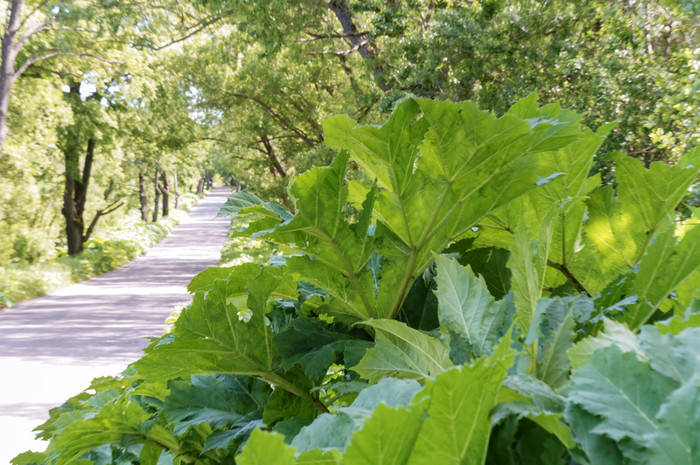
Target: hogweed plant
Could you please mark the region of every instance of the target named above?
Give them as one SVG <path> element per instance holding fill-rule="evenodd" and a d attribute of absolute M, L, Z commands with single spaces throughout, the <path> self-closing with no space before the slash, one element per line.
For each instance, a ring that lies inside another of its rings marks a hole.
<path fill-rule="evenodd" d="M 589 176 L 595 155 L 611 126 L 592 131 L 581 127 L 579 116 L 554 104 L 540 107 L 532 94 L 499 119 L 468 102 L 458 104 L 417 99 L 403 100 L 382 127 L 359 126 L 343 115 L 325 123 L 325 142 L 338 153 L 331 165 L 299 175 L 289 189 L 296 213 L 244 191 L 231 196 L 222 213 L 257 215 L 239 235 L 271 241 L 288 253 L 265 264 L 247 263 L 231 268 L 210 268 L 194 278 L 189 288 L 194 296 L 168 335 L 154 341 L 141 359 L 119 377 L 95 381 L 90 391 L 72 398 L 42 426 L 40 436 L 52 440 L 46 452 L 20 455 L 14 463 L 237 464 L 556 464 L 692 464 L 700 452 L 697 433 L 700 428 L 700 228 L 686 224 L 679 228 L 676 208 L 700 172 L 700 149 L 689 152 L 675 167 L 653 162 L 648 170 L 639 161 L 615 153 L 616 185 L 602 186 L 597 175 Z M 347 179 L 349 164 L 361 171 Z"/>

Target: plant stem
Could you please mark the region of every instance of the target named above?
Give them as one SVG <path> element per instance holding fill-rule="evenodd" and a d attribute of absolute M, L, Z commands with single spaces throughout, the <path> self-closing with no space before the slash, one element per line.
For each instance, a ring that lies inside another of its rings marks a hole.
<path fill-rule="evenodd" d="M 329 412 L 325 405 L 315 398 L 310 395 L 309 393 L 277 374 L 272 372 L 268 372 L 260 378 L 293 394 L 310 403 L 321 413 L 327 413 Z"/>
<path fill-rule="evenodd" d="M 584 293 L 590 296 L 591 295 L 583 285 L 571 272 L 566 265 L 553 262 L 551 260 L 547 260 L 547 265 L 559 271 L 566 276 L 568 280 L 574 284 L 579 292 Z"/>

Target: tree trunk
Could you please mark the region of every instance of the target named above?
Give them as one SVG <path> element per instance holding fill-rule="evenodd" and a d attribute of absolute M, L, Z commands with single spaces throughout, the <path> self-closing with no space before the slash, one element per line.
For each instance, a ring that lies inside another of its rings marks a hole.
<path fill-rule="evenodd" d="M 154 191 L 155 195 L 154 202 L 154 208 L 152 218 L 152 222 L 157 222 L 158 220 L 159 211 L 160 193 L 158 182 L 159 169 L 157 165 L 155 169 L 154 182 Z"/>
<path fill-rule="evenodd" d="M 139 196 L 140 202 L 141 220 L 147 222 L 148 220 L 148 215 L 149 211 L 148 200 L 145 182 L 145 178 L 143 172 L 139 172 Z"/>
<path fill-rule="evenodd" d="M 197 195 L 203 195 L 205 182 L 205 178 L 203 177 L 199 179 L 199 180 L 196 192 Z"/>
<path fill-rule="evenodd" d="M 265 148 L 265 150 L 270 160 L 271 166 L 274 170 L 272 172 L 273 176 L 278 174 L 282 177 L 286 177 L 287 175 L 286 171 L 281 164 L 274 150 L 272 143 L 267 135 L 264 135 L 261 139 Z"/>
<path fill-rule="evenodd" d="M 82 243 L 82 233 L 84 225 L 82 221 L 82 216 L 78 212 L 75 200 L 75 180 L 71 172 L 68 168 L 72 164 L 71 155 L 73 154 L 65 153 L 65 160 L 66 169 L 65 178 L 64 204 L 62 209 L 62 213 L 65 219 L 66 225 L 66 235 L 68 251 L 69 255 L 75 255 L 79 253 L 83 250 Z"/>
<path fill-rule="evenodd" d="M 213 175 L 208 175 L 206 181 L 206 188 L 209 190 L 211 190 L 213 186 Z"/>
<path fill-rule="evenodd" d="M 178 189 L 178 185 L 177 166 L 173 167 L 173 184 L 175 199 L 174 203 L 174 207 L 176 210 L 179 206 L 179 198 L 180 194 Z"/>
<path fill-rule="evenodd" d="M 162 185 L 157 182 L 157 187 L 162 195 L 162 217 L 169 217 L 169 202 L 170 186 L 170 182 L 167 176 L 167 172 L 163 169 L 161 171 L 161 175 Z"/>
<path fill-rule="evenodd" d="M 24 0 L 13 0 L 11 3 L 9 20 L 6 26 L 2 41 L 0 64 L 0 152 L 1 154 L 7 135 L 7 118 L 9 109 L 10 93 L 12 86 L 17 78 L 15 70 L 15 64 L 18 52 L 16 36 L 20 26 L 20 18 L 21 12 L 24 6 Z"/>
<path fill-rule="evenodd" d="M 67 130 L 62 150 L 64 154 L 65 174 L 64 204 L 61 211 L 66 221 L 66 236 L 69 255 L 76 255 L 83 251 L 83 245 L 90 237 L 100 217 L 114 211 L 122 205 L 123 201 L 116 201 L 105 208 L 97 211 L 86 230 L 84 218 L 88 187 L 91 176 L 96 144 L 96 138 L 88 137 L 84 163 L 81 171 L 80 164 L 80 155 L 82 142 L 80 135 L 75 133 L 78 128 L 74 127 Z M 69 87 L 67 98 L 73 108 L 80 104 L 80 83 L 72 82 Z M 113 185 L 110 185 L 104 194 L 105 201 L 107 201 Z"/>
<path fill-rule="evenodd" d="M 84 216 L 87 192 L 94 156 L 96 142 L 94 138 L 89 138 L 87 145 L 86 155 L 82 172 L 82 179 L 76 179 L 81 177 L 80 173 L 78 148 L 77 144 L 68 147 L 64 153 L 65 165 L 65 180 L 64 203 L 62 211 L 66 221 L 66 236 L 69 255 L 76 255 L 83 251 L 83 244 L 89 237 L 100 214 L 99 211 L 91 225 L 88 234 L 84 234 L 85 228 Z"/>
<path fill-rule="evenodd" d="M 267 135 L 266 135 L 261 138 L 261 142 L 262 141 L 271 164 L 270 165 L 270 169 L 272 173 L 275 177 L 278 175 L 284 178 L 288 177 L 286 171 L 280 162 L 276 154 L 272 143 Z M 289 197 L 283 185 L 281 189 L 280 195 L 283 201 L 287 205 L 291 205 Z"/>
<path fill-rule="evenodd" d="M 351 44 L 356 47 L 363 59 L 376 59 L 376 52 L 368 38 L 360 35 L 352 17 L 352 13 L 344 0 L 332 0 L 327 4 L 329 9 L 333 12 L 340 23 Z M 375 80 L 379 80 L 380 75 L 384 69 L 380 64 L 375 64 L 373 75 Z M 386 93 L 390 88 L 385 84 L 380 84 L 380 88 Z"/>

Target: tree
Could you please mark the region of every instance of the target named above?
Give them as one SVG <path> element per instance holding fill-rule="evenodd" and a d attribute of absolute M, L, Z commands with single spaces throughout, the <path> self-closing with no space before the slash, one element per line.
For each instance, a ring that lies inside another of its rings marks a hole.
<path fill-rule="evenodd" d="M 619 126 L 606 141 L 605 152 L 621 150 L 644 161 L 647 165 L 654 160 L 673 161 L 695 144 L 700 132 L 698 109 L 700 98 L 693 88 L 696 84 L 698 35 L 697 18 L 679 3 L 654 0 L 646 2 L 534 1 L 486 0 L 471 2 L 434 2 L 414 10 L 412 2 L 372 2 L 374 9 L 368 21 L 379 36 L 385 30 L 402 30 L 398 35 L 386 34 L 382 36 L 383 61 L 390 64 L 385 71 L 393 89 L 383 100 L 386 107 L 407 94 L 454 100 L 470 99 L 501 115 L 516 100 L 536 91 L 546 101 L 558 101 L 585 114 L 585 123 L 595 127 L 617 120 Z"/>
<path fill-rule="evenodd" d="M 113 212 L 124 204 L 122 200 L 111 201 L 106 207 L 96 211 L 88 226 L 85 221 L 86 206 L 88 189 L 91 178 L 97 143 L 105 139 L 101 137 L 108 128 L 102 119 L 104 111 L 98 102 L 90 101 L 82 101 L 80 92 L 81 82 L 72 82 L 66 97 L 74 113 L 75 123 L 62 129 L 61 148 L 64 155 L 65 169 L 65 182 L 64 201 L 62 212 L 66 222 L 66 236 L 69 255 L 75 255 L 82 252 L 84 243 L 90 238 L 100 217 Z M 104 200 L 109 202 L 109 195 L 112 189 L 105 190 Z M 81 154 L 85 146 L 84 160 L 81 167 Z"/>
<path fill-rule="evenodd" d="M 209 16 L 198 14 L 191 4 L 168 0 L 140 2 L 95 0 L 84 2 L 73 0 L 11 0 L 8 6 L 5 0 L 6 20 L 4 24 L 0 62 L 0 154 L 7 137 L 7 121 L 12 88 L 17 80 L 31 70 L 40 74 L 48 72 L 63 75 L 75 73 L 74 69 L 64 70 L 57 58 L 76 57 L 117 65 L 120 61 L 114 57 L 115 46 L 130 47 L 140 50 L 160 50 L 183 41 L 211 26 L 232 13 L 228 9 Z M 110 53 L 105 53 L 105 44 L 110 48 Z M 160 37 L 168 37 L 164 42 Z"/>

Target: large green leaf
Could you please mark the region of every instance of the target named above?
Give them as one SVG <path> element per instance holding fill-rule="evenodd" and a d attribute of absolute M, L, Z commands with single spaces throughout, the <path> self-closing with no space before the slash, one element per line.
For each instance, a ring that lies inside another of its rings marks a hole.
<path fill-rule="evenodd" d="M 503 327 L 505 319 L 505 300 L 496 301 L 489 292 L 484 280 L 476 277 L 469 267 L 462 267 L 456 260 L 452 260 L 439 256 L 436 260 L 437 266 L 437 274 L 435 279 L 438 286 L 436 293 L 439 303 L 439 315 L 441 328 L 465 338 L 473 355 L 477 357 L 489 354 L 498 341 L 498 337 L 504 332 Z"/>
<path fill-rule="evenodd" d="M 525 341 L 526 344 L 538 343 L 537 361 L 537 377 L 555 389 L 559 389 L 568 382 L 571 365 L 567 351 L 572 348 L 574 340 L 574 323 L 575 317 L 583 312 L 580 308 L 585 308 L 590 302 L 590 298 L 581 295 L 565 297 L 547 297 L 540 299 L 532 322 Z"/>
<path fill-rule="evenodd" d="M 293 439 L 291 445 L 301 452 L 317 449 L 325 450 L 332 449 L 344 450 L 350 441 L 353 434 L 357 430 L 357 425 L 351 416 L 341 412 L 337 414 L 331 414 L 325 413 L 316 418 L 313 423 L 303 428 Z"/>
<path fill-rule="evenodd" d="M 304 427 L 292 441 L 292 445 L 302 452 L 318 448 L 323 449 L 334 448 L 344 450 L 349 443 L 354 432 L 362 427 L 367 419 L 371 417 L 380 404 L 390 407 L 400 406 L 408 404 L 421 387 L 419 383 L 413 380 L 406 380 L 391 378 L 385 378 L 378 383 L 363 390 L 350 406 L 342 408 L 335 414 L 324 414 L 318 417 L 311 425 Z"/>
<path fill-rule="evenodd" d="M 282 365 L 287 371 L 296 364 L 300 364 L 308 377 L 313 380 L 317 380 L 325 375 L 331 363 L 341 361 L 350 366 L 356 364 L 372 344 L 368 341 L 358 338 L 357 329 L 355 333 L 336 331 L 319 321 L 311 318 L 298 317 L 292 321 L 288 328 L 275 336 L 275 343 L 280 350 Z"/>
<path fill-rule="evenodd" d="M 376 409 L 370 418 L 366 420 L 362 429 L 354 435 L 343 458 L 342 465 L 405 465 L 407 460 L 411 453 L 417 436 L 422 426 L 423 411 L 419 409 L 393 408 L 381 403 Z"/>
<path fill-rule="evenodd" d="M 528 332 L 535 317 L 545 282 L 547 265 L 554 228 L 554 216 L 552 212 L 548 217 L 544 218 L 538 232 L 523 225 L 516 230 L 514 242 L 508 264 L 512 272 L 512 288 L 516 310 L 514 321 L 519 331 L 524 334 Z"/>
<path fill-rule="evenodd" d="M 298 465 L 336 465 L 340 463 L 340 452 L 336 450 L 322 451 L 317 449 L 311 451 L 303 452 L 298 455 L 296 463 Z"/>
<path fill-rule="evenodd" d="M 236 457 L 236 463 L 243 465 L 292 465 L 296 464 L 294 449 L 286 444 L 282 435 L 274 433 L 265 432 L 261 430 L 254 430 L 250 436 L 249 440 L 243 448 L 242 453 Z"/>
<path fill-rule="evenodd" d="M 581 340 L 567 352 L 573 368 L 581 367 L 589 361 L 597 349 L 615 345 L 622 351 L 631 351 L 636 353 L 641 357 L 645 358 L 641 351 L 639 342 L 634 333 L 625 325 L 613 320 L 603 319 L 604 330 L 596 336 L 590 336 Z"/>
<path fill-rule="evenodd" d="M 575 370 L 571 383 L 566 390 L 569 397 L 565 414 L 581 449 L 593 464 L 603 456 L 618 457 L 620 453 L 631 463 L 694 463 L 700 450 L 695 431 L 700 420 L 698 401 L 700 346 L 698 346 L 699 328 L 688 328 L 677 334 L 662 334 L 655 326 L 642 329 L 636 349 L 625 352 L 615 343 L 599 348 L 583 366 Z M 617 458 L 613 463 L 621 463 Z"/>
<path fill-rule="evenodd" d="M 235 216 L 241 213 L 249 213 L 253 212 L 260 213 L 272 218 L 277 217 L 286 220 L 291 219 L 292 214 L 274 202 L 264 202 L 254 194 L 244 190 L 230 195 L 220 210 L 218 216 Z"/>
<path fill-rule="evenodd" d="M 509 266 L 513 272 L 512 282 L 518 314 L 516 320 L 521 331 L 526 331 L 541 296 L 543 287 L 554 288 L 567 282 L 580 292 L 587 292 L 582 283 L 586 275 L 578 277 L 570 270 L 577 252 L 586 211 L 585 201 L 591 190 L 599 184 L 598 176 L 588 177 L 596 151 L 604 140 L 604 136 L 582 129 L 576 141 L 538 158 L 532 169 L 538 174 L 537 188 L 514 200 L 491 214 L 480 223 L 478 243 L 511 249 Z M 517 104 L 513 111 L 518 114 L 532 114 L 534 109 Z M 544 107 L 541 111 L 559 112 L 557 108 Z"/>
<path fill-rule="evenodd" d="M 700 411 L 700 375 L 695 374 L 690 380 L 670 395 L 667 402 L 662 406 L 657 416 L 659 427 L 656 432 L 647 437 L 648 465 L 663 465 L 667 464 L 680 465 L 692 465 L 697 464 L 700 453 Z"/>
<path fill-rule="evenodd" d="M 603 434 L 617 441 L 627 437 L 641 443 L 646 435 L 656 433 L 658 426 L 655 419 L 661 405 L 671 392 L 677 387 L 676 383 L 652 370 L 648 362 L 640 361 L 634 352 L 622 352 L 615 344 L 595 351 L 589 363 L 575 370 L 570 385 L 565 389 L 570 401 L 590 413 L 599 417 L 600 421 L 594 431 L 599 434 Z"/>
<path fill-rule="evenodd" d="M 647 170 L 641 160 L 617 154 L 612 157 L 616 164 L 616 176 L 620 185 L 619 193 L 621 202 L 636 221 L 641 222 L 646 237 L 653 237 L 655 232 L 664 222 L 675 219 L 674 210 L 686 194 L 688 187 L 695 181 L 700 170 L 700 148 L 696 148 L 681 158 L 674 167 L 661 162 L 653 162 Z"/>
<path fill-rule="evenodd" d="M 602 464 L 619 465 L 623 465 L 623 457 L 615 442 L 610 438 L 596 432 L 595 428 L 600 422 L 600 418 L 592 414 L 575 404 L 569 403 L 566 407 L 564 414 L 566 420 L 571 429 L 578 444 L 578 448 L 569 450 L 575 459 L 582 464 L 593 465 Z"/>
<path fill-rule="evenodd" d="M 166 447 L 178 448 L 178 444 L 160 424 L 154 424 L 149 427 L 145 427 L 152 415 L 147 413 L 135 402 L 125 397 L 121 397 L 105 405 L 94 417 L 70 424 L 62 432 L 49 446 L 50 458 L 56 465 L 73 464 L 76 459 L 91 450 L 100 446 L 113 443 L 118 444 L 127 437 L 131 439 L 138 438 L 138 442 L 152 441 Z"/>
<path fill-rule="evenodd" d="M 396 376 L 404 378 L 425 379 L 443 372 L 452 365 L 449 355 L 449 349 L 437 338 L 411 328 L 401 322 L 393 320 L 371 320 L 362 324 L 375 330 L 375 346 L 368 350 L 360 363 L 350 368 L 372 383 L 386 376 Z"/>
<path fill-rule="evenodd" d="M 147 376 L 172 378 L 197 373 L 224 373 L 260 376 L 273 371 L 272 333 L 265 320 L 265 295 L 270 287 L 274 286 L 276 278 L 266 270 L 256 277 L 250 277 L 251 293 L 247 300 L 253 311 L 248 322 L 243 314 L 248 312 L 248 308 L 238 308 L 228 301 L 245 287 L 246 281 L 237 282 L 217 280 L 210 291 L 196 294 L 191 307 L 185 310 L 175 324 L 173 336 L 153 344 L 147 351 L 147 355 L 136 364 L 138 371 Z M 234 292 L 229 292 L 234 284 Z"/>
<path fill-rule="evenodd" d="M 335 303 L 324 310 L 344 321 L 351 322 L 372 317 L 374 309 L 375 284 L 371 271 L 365 266 L 375 249 L 373 236 L 368 233 L 374 196 L 373 190 L 369 192 L 365 204 L 365 212 L 357 222 L 350 224 L 346 218 L 347 197 L 348 191 L 344 178 L 348 157 L 347 153 L 339 153 L 330 167 L 313 169 L 297 177 L 289 190 L 296 205 L 296 214 L 292 216 L 274 204 L 264 203 L 252 194 L 240 192 L 230 197 L 228 212 L 258 213 L 261 218 L 254 222 L 241 234 L 255 237 L 264 236 L 266 240 L 276 242 L 301 251 L 305 255 L 288 259 L 287 274 L 325 290 L 333 297 Z"/>
<path fill-rule="evenodd" d="M 665 334 L 669 333 L 674 334 L 678 334 L 685 329 L 688 328 L 700 327 L 700 299 L 695 298 L 683 313 L 678 313 L 669 319 L 655 323 L 655 325 L 661 333 Z M 698 292 L 700 293 L 700 288 L 698 288 Z"/>
<path fill-rule="evenodd" d="M 695 377 L 700 371 L 700 328 L 688 328 L 677 335 L 661 334 L 656 327 L 644 326 L 639 336 L 640 348 L 646 355 L 652 367 L 657 371 L 680 383 L 689 382 L 690 378 Z"/>
<path fill-rule="evenodd" d="M 635 276 L 634 289 L 639 297 L 639 303 L 631 306 L 623 318 L 632 328 L 638 328 L 645 323 L 670 294 L 700 269 L 700 226 L 695 225 L 686 233 L 680 242 L 676 244 L 676 240 L 671 229 L 657 236 L 656 240 L 647 250 L 647 254 L 642 258 L 637 275 Z"/>
<path fill-rule="evenodd" d="M 537 163 L 533 153 L 560 148 L 576 140 L 581 135 L 576 115 L 551 108 L 540 111 L 532 98 L 528 103 L 529 113 L 526 119 L 511 114 L 498 119 L 469 102 L 458 104 L 409 99 L 401 103 L 383 127 L 356 127 L 348 117 L 334 117 L 325 124 L 326 142 L 333 148 L 350 150 L 352 157 L 381 188 L 374 205 L 374 214 L 394 239 L 405 247 L 394 247 L 394 251 L 405 250 L 404 256 L 397 252 L 392 258 L 392 263 L 402 271 L 397 274 L 384 274 L 377 299 L 380 316 L 395 316 L 412 282 L 433 262 L 433 255 L 464 234 L 477 222 L 502 205 L 536 187 L 537 175 L 533 169 Z"/>
<path fill-rule="evenodd" d="M 438 463 L 448 465 L 481 464 L 485 462 L 491 428 L 491 417 L 501 386 L 507 375 L 507 371 L 513 364 L 516 352 L 509 347 L 512 342 L 509 333 L 496 348 L 491 358 L 480 357 L 472 366 L 464 366 L 451 369 L 429 381 L 424 390 L 419 393 L 414 400 L 414 404 L 419 405 L 424 401 L 427 406 L 426 416 L 407 464 L 412 465 L 425 465 Z"/>
<path fill-rule="evenodd" d="M 510 415 L 515 415 L 519 418 L 524 417 L 529 419 L 557 438 L 568 448 L 575 446 L 571 431 L 562 420 L 565 403 L 565 398 L 552 390 L 545 382 L 528 375 L 521 374 L 508 377 L 504 383 L 504 387 L 499 394 L 499 402 L 494 411 L 494 423 Z"/>
<path fill-rule="evenodd" d="M 669 254 L 670 239 L 666 237 L 659 238 L 659 233 L 670 229 L 676 216 L 675 209 L 700 170 L 700 150 L 696 149 L 687 154 L 673 167 L 660 162 L 653 162 L 647 170 L 640 160 L 618 154 L 612 155 L 617 167 L 618 197 L 611 185 L 597 189 L 592 193 L 588 202 L 588 220 L 584 227 L 583 248 L 576 258 L 572 268 L 575 274 L 581 277 L 590 293 L 600 292 L 611 279 L 635 268 L 649 252 L 652 256 L 644 270 L 640 270 L 640 282 L 636 286 L 638 291 L 642 289 L 644 301 L 639 304 L 644 309 L 636 308 L 627 318 L 634 328 L 638 327 L 675 287 L 682 283 L 697 266 L 697 251 L 691 253 L 697 242 L 687 245 L 690 255 L 682 255 L 675 258 L 674 272 L 660 276 L 656 260 Z M 654 274 L 666 282 L 657 289 Z M 656 251 L 649 251 L 650 246 L 659 240 L 664 243 L 656 245 Z M 646 283 L 655 283 L 649 288 Z"/>
<path fill-rule="evenodd" d="M 273 341 L 273 329 L 267 318 L 268 302 L 271 296 L 285 279 L 279 268 L 252 266 L 235 267 L 227 280 L 215 280 L 210 291 L 196 293 L 190 307 L 184 310 L 176 322 L 172 334 L 152 344 L 146 351 L 146 355 L 136 363 L 139 374 L 155 378 L 172 378 L 202 373 L 216 373 L 253 376 L 289 391 L 310 402 L 314 402 L 304 387 L 297 385 L 280 374 L 278 350 Z M 247 295 L 247 299 L 241 300 L 242 295 Z"/>

